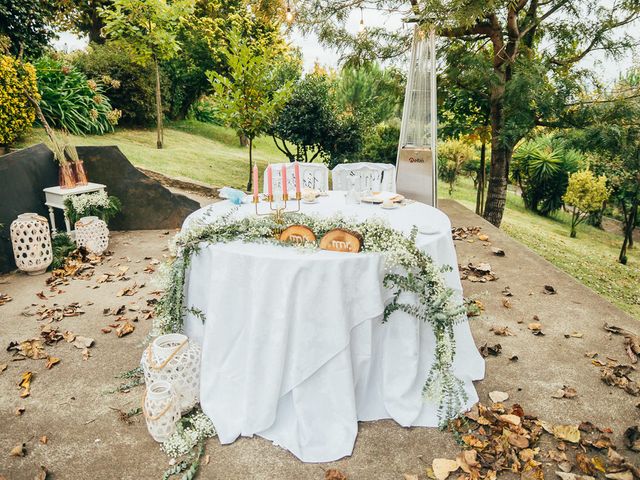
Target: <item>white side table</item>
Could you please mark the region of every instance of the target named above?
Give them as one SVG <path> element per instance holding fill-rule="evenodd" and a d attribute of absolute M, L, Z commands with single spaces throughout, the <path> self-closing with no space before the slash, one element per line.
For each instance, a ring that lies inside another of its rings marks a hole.
<path fill-rule="evenodd" d="M 72 229 L 64 204 L 65 199 L 70 196 L 96 192 L 105 190 L 106 185 L 88 182 L 88 185 L 75 187 L 70 189 L 63 189 L 58 186 L 45 188 L 43 190 L 45 194 L 45 205 L 47 205 L 51 222 L 52 230 L 52 234 L 56 235 L 57 231 L 54 213 L 54 207 L 63 210 L 66 229 L 67 233 L 71 233 Z"/>

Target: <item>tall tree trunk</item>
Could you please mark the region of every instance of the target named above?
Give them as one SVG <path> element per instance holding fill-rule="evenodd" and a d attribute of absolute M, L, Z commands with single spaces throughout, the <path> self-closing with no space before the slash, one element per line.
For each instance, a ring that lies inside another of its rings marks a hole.
<path fill-rule="evenodd" d="M 628 215 L 629 216 L 625 215 L 626 224 L 625 225 L 624 238 L 619 257 L 619 262 L 626 265 L 627 261 L 627 248 L 628 248 L 630 239 L 632 236 L 635 225 L 635 221 L 637 217 L 638 207 L 639 201 L 636 197 L 634 200 Z M 624 214 L 624 207 L 623 212 Z"/>
<path fill-rule="evenodd" d="M 634 241 L 633 236 L 635 228 L 638 218 L 638 203 L 637 200 L 631 212 L 631 221 L 629 222 L 628 235 L 628 248 L 633 250 L 634 246 Z"/>
<path fill-rule="evenodd" d="M 156 77 L 156 105 L 157 127 L 157 148 L 162 150 L 163 146 L 163 124 L 162 105 L 160 79 L 160 73 L 158 59 L 154 56 L 155 69 Z"/>
<path fill-rule="evenodd" d="M 477 191 L 475 211 L 476 215 L 482 215 L 483 213 L 484 190 L 485 186 L 486 157 L 486 144 L 483 140 L 481 148 L 480 161 L 480 170 L 478 174 L 477 187 Z"/>
<path fill-rule="evenodd" d="M 249 146 L 250 143 L 246 136 L 241 132 L 238 133 L 240 147 L 245 147 Z"/>
<path fill-rule="evenodd" d="M 253 168 L 252 161 L 252 149 L 253 137 L 249 137 L 248 141 L 249 151 L 249 174 L 248 178 L 247 191 L 251 193 L 252 187 L 252 172 Z"/>
<path fill-rule="evenodd" d="M 487 196 L 483 217 L 498 228 L 501 223 L 506 202 L 508 168 L 512 152 L 505 144 L 501 134 L 504 123 L 504 112 L 505 74 L 499 70 L 494 69 L 501 81 L 491 87 L 490 110 L 491 140 L 491 163 Z"/>

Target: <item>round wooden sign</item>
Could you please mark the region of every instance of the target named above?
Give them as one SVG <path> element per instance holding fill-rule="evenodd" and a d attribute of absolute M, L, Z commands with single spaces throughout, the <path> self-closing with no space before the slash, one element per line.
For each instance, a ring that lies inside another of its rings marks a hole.
<path fill-rule="evenodd" d="M 316 241 L 316 236 L 310 228 L 303 225 L 291 225 L 284 230 L 280 235 L 279 239 L 283 242 L 298 243 L 308 243 L 306 242 L 315 243 Z"/>
<path fill-rule="evenodd" d="M 362 237 L 358 233 L 342 229 L 335 229 L 326 233 L 322 238 L 320 242 L 320 248 L 322 249 L 343 252 L 357 253 L 362 249 L 363 241 Z"/>

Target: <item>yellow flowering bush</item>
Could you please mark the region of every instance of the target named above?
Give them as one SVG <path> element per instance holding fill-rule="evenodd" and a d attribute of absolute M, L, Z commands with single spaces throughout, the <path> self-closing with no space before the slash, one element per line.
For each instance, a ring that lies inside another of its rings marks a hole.
<path fill-rule="evenodd" d="M 37 100 L 39 99 L 35 69 L 31 64 L 21 61 L 7 55 L 0 55 L 0 146 L 10 145 L 27 129 L 33 124 L 35 117 L 35 109 L 28 99 L 28 95 Z"/>
<path fill-rule="evenodd" d="M 570 237 L 575 238 L 577 233 L 576 230 L 577 225 L 586 219 L 589 214 L 599 211 L 609 196 L 609 192 L 607 188 L 607 180 L 605 176 L 596 177 L 590 170 L 583 170 L 571 174 L 569 178 L 567 190 L 562 198 L 565 203 L 573 207 L 572 214 L 571 230 Z"/>

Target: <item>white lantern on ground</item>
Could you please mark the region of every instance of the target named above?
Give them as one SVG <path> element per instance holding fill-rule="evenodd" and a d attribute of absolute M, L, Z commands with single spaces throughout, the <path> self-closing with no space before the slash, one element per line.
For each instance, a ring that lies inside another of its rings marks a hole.
<path fill-rule="evenodd" d="M 78 247 L 85 247 L 88 251 L 97 255 L 101 255 L 107 249 L 109 241 L 109 231 L 106 223 L 102 220 L 95 216 L 83 217 L 75 223 L 75 227 L 76 243 Z"/>
<path fill-rule="evenodd" d="M 141 362 L 147 385 L 153 384 L 159 381 L 166 381 L 170 382 L 179 398 L 180 409 L 184 412 L 189 410 L 197 403 L 199 394 L 200 368 L 200 348 L 195 342 L 191 342 L 184 334 L 168 334 L 157 337 L 144 351 Z"/>
<path fill-rule="evenodd" d="M 152 384 L 148 384 L 143 404 L 143 412 L 149 433 L 158 442 L 165 442 L 175 431 L 177 422 L 180 418 L 180 414 L 179 399 L 172 386 L 169 382 L 158 381 Z"/>
<path fill-rule="evenodd" d="M 10 232 L 15 262 L 18 268 L 30 275 L 35 275 L 44 273 L 52 261 L 52 246 L 49 228 L 49 224 L 46 218 L 34 213 L 25 213 L 20 215 L 13 221 L 10 227 Z"/>

